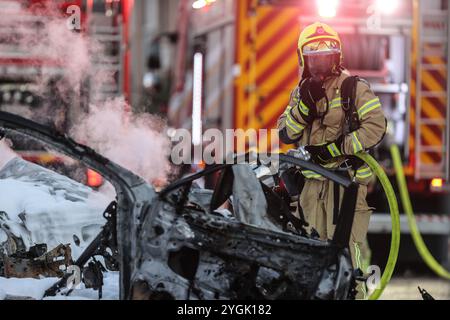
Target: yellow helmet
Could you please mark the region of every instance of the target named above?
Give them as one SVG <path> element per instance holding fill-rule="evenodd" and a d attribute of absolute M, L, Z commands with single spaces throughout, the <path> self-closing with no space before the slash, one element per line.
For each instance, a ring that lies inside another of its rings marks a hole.
<path fill-rule="evenodd" d="M 342 62 L 342 46 L 340 38 L 337 32 L 332 28 L 328 25 L 320 22 L 316 22 L 304 28 L 299 37 L 298 44 L 298 52 L 300 56 L 300 62 L 301 66 L 304 66 L 304 55 L 323 54 L 336 53 L 340 55 L 340 62 Z"/>

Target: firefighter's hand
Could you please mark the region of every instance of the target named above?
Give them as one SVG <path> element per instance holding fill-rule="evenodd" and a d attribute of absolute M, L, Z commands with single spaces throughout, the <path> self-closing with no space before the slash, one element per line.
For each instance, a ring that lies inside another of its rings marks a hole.
<path fill-rule="evenodd" d="M 317 110 L 316 103 L 326 96 L 326 94 L 321 81 L 314 78 L 309 78 L 300 83 L 299 92 L 299 102 L 298 109 L 299 107 L 299 112 L 302 117 L 307 123 L 311 123 L 317 116 Z"/>
<path fill-rule="evenodd" d="M 342 156 L 343 154 L 341 150 L 342 143 L 343 141 L 343 137 L 340 138 L 333 142 L 326 144 L 315 146 L 306 146 L 305 148 L 311 155 L 313 161 L 318 164 L 325 164 L 331 160 L 336 157 Z"/>

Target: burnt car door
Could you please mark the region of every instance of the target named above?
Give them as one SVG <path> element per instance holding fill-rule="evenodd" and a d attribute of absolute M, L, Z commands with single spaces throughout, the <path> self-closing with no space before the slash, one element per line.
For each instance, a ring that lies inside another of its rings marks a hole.
<path fill-rule="evenodd" d="M 117 196 L 117 226 L 115 231 L 117 236 L 119 262 L 120 268 L 120 296 L 123 300 L 129 297 L 130 281 L 130 277 L 134 270 L 134 259 L 133 261 L 135 247 L 133 244 L 135 241 L 137 232 L 136 230 L 139 225 L 139 217 L 147 210 L 149 205 L 156 196 L 154 189 L 141 178 L 124 168 L 98 154 L 89 147 L 79 144 L 67 136 L 49 127 L 45 126 L 39 124 L 16 115 L 5 112 L 0 112 L 0 128 L 3 136 L 10 134 L 21 134 L 30 137 L 48 145 L 57 151 L 74 159 L 78 160 L 88 167 L 99 173 L 114 186 Z"/>
<path fill-rule="evenodd" d="M 273 217 L 287 212 L 280 206 L 279 211 L 273 208 L 275 195 L 258 180 L 249 164 L 224 165 L 213 165 L 203 171 L 176 181 L 158 193 L 140 177 L 97 153 L 93 150 L 50 128 L 12 114 L 0 112 L 0 126 L 3 134 L 18 133 L 31 137 L 47 144 L 56 150 L 79 161 L 99 173 L 114 186 L 117 196 L 114 221 L 104 228 L 103 232 L 113 233 L 117 244 L 121 299 L 347 299 L 353 297 L 356 277 L 352 267 L 348 248 L 358 186 L 347 178 L 295 157 L 280 154 L 279 161 L 289 165 L 314 171 L 345 187 L 343 204 L 337 223 L 334 238 L 329 241 L 322 241 L 303 233 L 286 232 Z M 222 177 L 214 190 L 205 190 L 195 186 L 195 179 L 220 171 Z M 99 235 L 77 263 L 84 266 L 91 253 L 97 250 L 104 235 Z M 231 210 L 223 210 L 219 208 L 226 201 L 232 201 Z"/>

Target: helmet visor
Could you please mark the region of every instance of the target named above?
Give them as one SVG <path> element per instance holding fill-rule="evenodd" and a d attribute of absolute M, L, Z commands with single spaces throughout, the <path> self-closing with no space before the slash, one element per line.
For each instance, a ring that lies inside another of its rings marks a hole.
<path fill-rule="evenodd" d="M 341 52 L 340 47 L 338 42 L 334 40 L 318 40 L 320 41 L 315 41 L 304 45 L 302 50 L 304 56 L 317 55 L 326 54 L 339 53 Z"/>
<path fill-rule="evenodd" d="M 323 77 L 331 74 L 333 69 L 336 65 L 338 58 L 337 54 L 331 53 L 325 54 L 305 55 L 305 62 L 312 76 L 316 76 Z"/>

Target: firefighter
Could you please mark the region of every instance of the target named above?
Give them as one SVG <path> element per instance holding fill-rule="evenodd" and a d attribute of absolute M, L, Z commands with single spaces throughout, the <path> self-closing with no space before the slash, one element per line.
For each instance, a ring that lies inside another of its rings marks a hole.
<path fill-rule="evenodd" d="M 350 77 L 349 73 L 342 66 L 343 59 L 341 42 L 338 34 L 329 26 L 323 23 L 317 22 L 308 26 L 301 32 L 298 43 L 298 53 L 300 68 L 302 75 L 299 85 L 292 91 L 288 106 L 278 120 L 278 127 L 280 139 L 283 143 L 303 145 L 309 151 L 314 162 L 328 168 L 337 168 L 349 164 L 345 157 L 361 152 L 365 152 L 380 143 L 386 131 L 387 124 L 379 98 L 375 96 L 367 82 L 356 77 Z M 300 206 L 311 231 L 313 227 L 318 232 L 321 239 L 331 239 L 335 229 L 337 206 L 341 206 L 343 191 L 342 187 L 337 186 L 331 181 L 311 171 L 303 170 L 302 173 L 305 178 L 305 183 L 300 195 Z M 367 186 L 372 177 L 372 172 L 367 165 L 360 163 L 355 165 L 348 171 L 350 178 L 354 179 L 360 184 L 356 202 L 355 215 L 349 245 L 353 266 L 365 271 L 361 264 L 361 247 L 365 242 L 370 217 L 372 210 L 366 202 Z"/>

